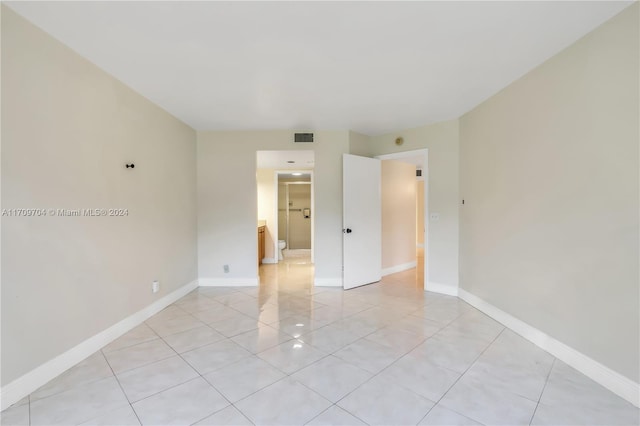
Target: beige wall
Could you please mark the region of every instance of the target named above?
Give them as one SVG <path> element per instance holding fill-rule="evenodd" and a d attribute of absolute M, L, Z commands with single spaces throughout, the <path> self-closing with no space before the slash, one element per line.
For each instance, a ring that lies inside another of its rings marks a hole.
<path fill-rule="evenodd" d="M 196 278 L 196 144 L 195 132 L 2 5 L 2 208 L 76 209 L 81 208 L 125 208 L 130 213 L 125 217 L 2 217 L 2 382 L 3 386 Z M 151 282 L 157 279 L 161 284 L 160 292 L 152 295 Z M 135 170 L 124 169 L 127 162 L 135 162 Z"/>
<path fill-rule="evenodd" d="M 461 287 L 466 290 L 635 381 L 639 382 L 639 309 L 638 230 L 639 62 L 638 3 L 628 9 L 462 117 L 460 123 L 461 145 L 461 197 L 466 201 L 461 210 Z"/>
<path fill-rule="evenodd" d="M 429 223 L 427 257 L 429 279 L 431 283 L 441 284 L 451 291 L 456 291 L 458 284 L 458 159 L 459 150 L 458 119 L 417 128 L 404 130 L 399 132 L 370 137 L 371 156 L 423 149 L 428 149 L 429 160 L 428 165 L 428 173 L 429 211 L 439 213 L 440 217 L 439 221 Z M 399 147 L 394 143 L 398 135 L 404 137 L 404 144 Z"/>
<path fill-rule="evenodd" d="M 390 268 L 416 261 L 416 189 L 415 166 L 410 164 L 392 160 L 384 160 L 381 165 L 382 235 L 382 269 Z"/>
<path fill-rule="evenodd" d="M 274 130 L 270 131 L 258 131 L 198 132 L 198 265 L 200 278 L 218 280 L 231 279 L 251 284 L 257 277 L 255 233 L 256 211 L 256 150 L 281 150 L 314 149 L 315 227 L 314 253 L 316 282 L 342 283 L 342 154 L 349 152 L 349 131 L 315 131 L 313 145 L 294 143 L 294 130 Z M 223 264 L 230 264 L 230 271 L 227 275 L 223 271 Z M 233 186 L 229 184 L 224 176 L 234 176 Z"/>
<path fill-rule="evenodd" d="M 416 238 L 415 236 L 416 245 L 420 245 L 424 244 L 424 180 L 417 180 L 416 183 Z"/>
<path fill-rule="evenodd" d="M 277 241 L 275 233 L 277 228 L 275 206 L 275 169 L 257 169 L 256 175 L 257 181 L 257 196 L 258 220 L 265 220 L 266 224 L 265 231 L 265 258 L 271 261 L 277 260 L 277 256 L 275 250 L 274 240 Z"/>
<path fill-rule="evenodd" d="M 367 157 L 372 157 L 372 146 L 370 142 L 370 137 L 350 130 L 349 135 L 349 153 L 355 155 Z"/>

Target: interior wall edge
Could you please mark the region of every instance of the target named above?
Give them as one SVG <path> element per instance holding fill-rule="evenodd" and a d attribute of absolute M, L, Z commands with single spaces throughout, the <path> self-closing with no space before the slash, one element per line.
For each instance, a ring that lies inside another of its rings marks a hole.
<path fill-rule="evenodd" d="M 548 335 L 542 331 L 507 313 L 460 287 L 458 297 L 505 326 L 516 333 L 575 369 L 637 407 L 640 407 L 640 384 L 622 375 L 575 349 Z"/>
<path fill-rule="evenodd" d="M 0 410 L 4 410 L 21 399 L 27 396 L 51 380 L 58 376 L 145 321 L 147 319 L 164 309 L 198 287 L 198 281 L 194 280 L 168 294 L 144 308 L 120 321 L 112 326 L 85 340 L 72 348 L 23 375 L 4 386 L 0 390 Z"/>

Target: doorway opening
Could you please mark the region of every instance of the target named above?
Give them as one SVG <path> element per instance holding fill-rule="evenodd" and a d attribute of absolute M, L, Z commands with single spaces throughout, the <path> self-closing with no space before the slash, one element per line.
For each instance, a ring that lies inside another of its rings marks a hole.
<path fill-rule="evenodd" d="M 311 263 L 312 234 L 311 217 L 312 208 L 311 179 L 311 172 L 300 171 L 288 172 L 278 171 L 277 175 L 278 183 L 277 193 L 278 217 L 278 261 L 283 261 L 290 258 L 308 259 Z"/>
<path fill-rule="evenodd" d="M 314 277 L 314 223 L 315 215 L 313 174 L 314 162 L 314 151 L 298 150 L 296 151 L 257 151 L 258 222 L 264 226 L 264 256 L 259 262 L 260 285 L 265 287 L 294 290 L 301 290 L 313 287 Z"/>
<path fill-rule="evenodd" d="M 418 288 L 426 289 L 428 285 L 428 151 L 424 149 L 377 156 L 382 162 L 382 277 L 393 274 L 397 278 L 408 279 L 413 277 Z"/>

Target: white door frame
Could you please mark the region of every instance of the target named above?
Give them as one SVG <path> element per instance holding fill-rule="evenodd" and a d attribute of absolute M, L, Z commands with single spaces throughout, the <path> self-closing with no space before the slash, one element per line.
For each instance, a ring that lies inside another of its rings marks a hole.
<path fill-rule="evenodd" d="M 430 253 L 429 248 L 429 188 L 428 149 L 420 149 L 416 150 L 398 152 L 390 154 L 379 155 L 374 158 L 382 160 L 400 160 L 411 157 L 424 156 L 424 163 L 422 171 L 422 176 L 425 181 L 424 190 L 424 207 L 423 211 L 424 217 L 424 233 L 423 237 L 424 245 L 424 274 L 423 281 L 424 290 L 427 291 L 429 280 L 429 269 L 428 254 Z"/>
<path fill-rule="evenodd" d="M 278 247 L 279 217 L 278 205 L 279 179 L 279 175 L 290 175 L 294 173 L 310 174 L 311 196 L 311 263 L 314 264 L 314 249 L 315 245 L 314 241 L 315 227 L 315 201 L 314 190 L 315 182 L 313 170 L 306 170 L 289 169 L 285 170 L 276 170 L 274 171 L 275 217 L 275 222 L 274 255 L 277 260 Z M 310 184 L 307 182 L 300 182 L 297 184 Z M 288 182 L 288 184 L 295 183 L 293 182 Z"/>

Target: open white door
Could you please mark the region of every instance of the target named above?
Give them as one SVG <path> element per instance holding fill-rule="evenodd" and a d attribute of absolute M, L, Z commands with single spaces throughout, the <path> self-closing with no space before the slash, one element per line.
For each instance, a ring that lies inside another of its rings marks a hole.
<path fill-rule="evenodd" d="M 343 154 L 343 288 L 348 289 L 379 281 L 381 277 L 381 160 L 347 154 Z"/>

